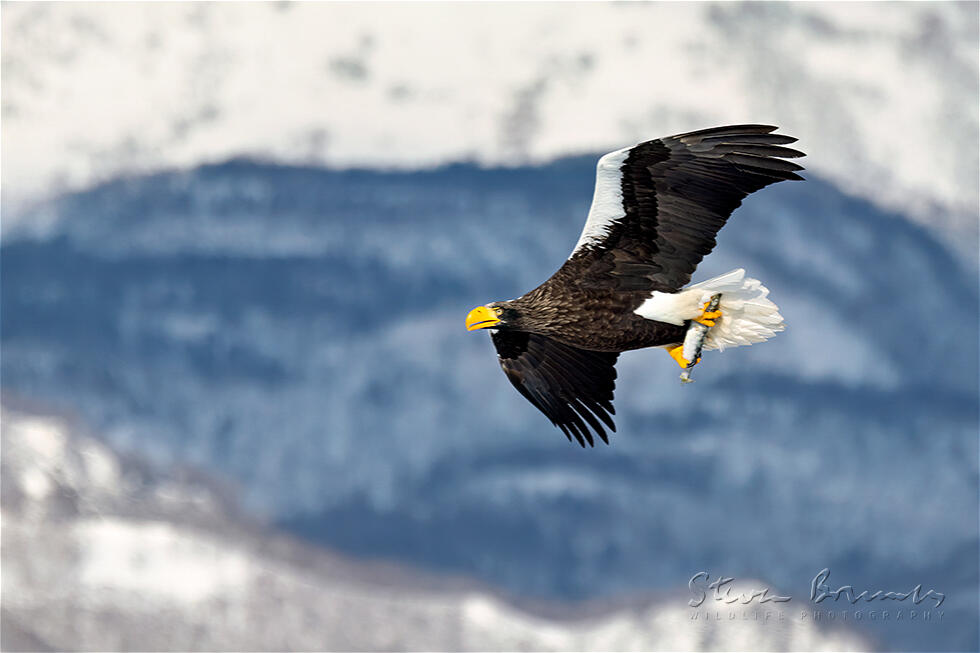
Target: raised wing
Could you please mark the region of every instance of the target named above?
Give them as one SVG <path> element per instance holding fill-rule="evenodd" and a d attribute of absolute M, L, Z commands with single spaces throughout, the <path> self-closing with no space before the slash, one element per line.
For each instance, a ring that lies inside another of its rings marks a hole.
<path fill-rule="evenodd" d="M 607 444 L 608 438 L 602 424 L 615 432 L 615 426 L 611 415 L 616 414 L 612 404 L 616 378 L 615 363 L 619 353 L 587 351 L 570 346 L 541 335 L 518 331 L 500 330 L 492 333 L 492 340 L 497 350 L 500 364 L 508 378 L 518 391 L 563 431 L 571 442 L 572 435 L 584 447 L 586 442 L 591 446 L 595 444 L 589 427 Z"/>
<path fill-rule="evenodd" d="M 587 263 L 580 281 L 587 286 L 628 291 L 676 291 L 687 283 L 700 261 L 715 247 L 717 233 L 748 194 L 781 180 L 801 180 L 796 172 L 804 168 L 785 159 L 803 156 L 802 152 L 782 146 L 797 141 L 793 137 L 772 133 L 777 127 L 760 125 L 740 125 L 713 128 L 650 141 L 605 155 L 598 161 L 595 193 L 589 217 L 569 262 Z"/>

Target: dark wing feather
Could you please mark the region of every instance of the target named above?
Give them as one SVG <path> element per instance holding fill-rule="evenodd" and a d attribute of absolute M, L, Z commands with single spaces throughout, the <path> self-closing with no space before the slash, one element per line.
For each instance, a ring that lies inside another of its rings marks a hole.
<path fill-rule="evenodd" d="M 739 125 L 697 131 L 645 142 L 601 158 L 597 175 L 596 198 L 583 235 L 571 258 L 585 271 L 580 283 L 588 287 L 630 291 L 675 291 L 688 283 L 697 265 L 716 245 L 716 234 L 747 195 L 770 184 L 785 180 L 801 180 L 797 173 L 803 167 L 783 159 L 804 156 L 798 151 L 783 146 L 797 139 L 772 133 L 777 127 L 758 125 Z"/>
<path fill-rule="evenodd" d="M 615 431 L 612 416 L 615 412 L 612 404 L 616 378 L 615 363 L 619 353 L 587 351 L 567 345 L 541 335 L 518 331 L 499 330 L 492 333 L 492 340 L 497 350 L 500 363 L 507 377 L 519 392 L 563 431 L 570 441 L 573 437 L 584 447 L 586 442 L 591 446 L 595 444 L 590 428 L 607 444 L 608 438 L 602 424 Z"/>

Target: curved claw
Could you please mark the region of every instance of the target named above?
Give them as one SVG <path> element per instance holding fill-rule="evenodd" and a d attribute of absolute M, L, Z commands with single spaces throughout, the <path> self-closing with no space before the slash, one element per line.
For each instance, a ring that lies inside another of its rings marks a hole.
<path fill-rule="evenodd" d="M 689 361 L 683 357 L 683 345 L 678 345 L 667 350 L 669 355 L 675 360 L 682 369 L 688 369 L 691 365 Z M 699 357 L 696 362 L 700 362 L 701 358 Z"/>
<path fill-rule="evenodd" d="M 712 311 L 707 310 L 710 302 L 705 302 L 701 315 L 692 320 L 706 326 L 711 327 L 716 326 L 716 321 L 722 317 L 722 313 L 720 309 Z"/>

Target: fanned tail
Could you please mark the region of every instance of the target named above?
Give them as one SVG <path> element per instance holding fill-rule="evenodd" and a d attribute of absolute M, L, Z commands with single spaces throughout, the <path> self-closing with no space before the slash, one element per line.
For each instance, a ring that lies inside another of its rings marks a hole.
<path fill-rule="evenodd" d="M 769 291 L 759 280 L 745 277 L 745 270 L 740 268 L 715 278 L 684 288 L 684 293 L 696 290 L 702 291 L 700 301 L 702 306 L 714 293 L 721 293 L 720 308 L 722 316 L 709 331 L 704 346 L 706 350 L 726 348 L 752 344 L 765 341 L 784 329 L 783 319 L 778 308 L 768 297 Z"/>

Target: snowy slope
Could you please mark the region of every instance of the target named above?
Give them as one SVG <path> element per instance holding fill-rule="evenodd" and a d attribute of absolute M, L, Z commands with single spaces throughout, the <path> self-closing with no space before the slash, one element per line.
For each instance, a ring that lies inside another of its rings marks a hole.
<path fill-rule="evenodd" d="M 103 443 L 72 428 L 63 420 L 5 406 L 2 425 L 3 527 L 3 650 L 472 650 L 860 650 L 869 647 L 869 639 L 851 629 L 815 627 L 812 621 L 795 619 L 785 604 L 772 604 L 771 620 L 691 621 L 686 592 L 617 605 L 548 605 L 549 616 L 529 612 L 468 580 L 434 577 L 391 565 L 362 563 L 304 545 L 236 516 L 233 503 L 206 478 L 160 473 L 137 460 L 121 458 Z"/>
<path fill-rule="evenodd" d="M 465 159 L 495 164 L 547 160 L 570 153 L 607 151 L 639 140 L 726 122 L 770 122 L 799 137 L 810 169 L 844 188 L 933 225 L 975 239 L 977 207 L 977 7 L 976 3 L 784 4 L 438 4 L 53 4 L 10 3 L 3 5 L 3 200 L 6 209 L 61 190 L 83 188 L 114 176 L 251 155 L 283 162 L 415 167 Z M 21 215 L 5 211 L 5 229 Z"/>

